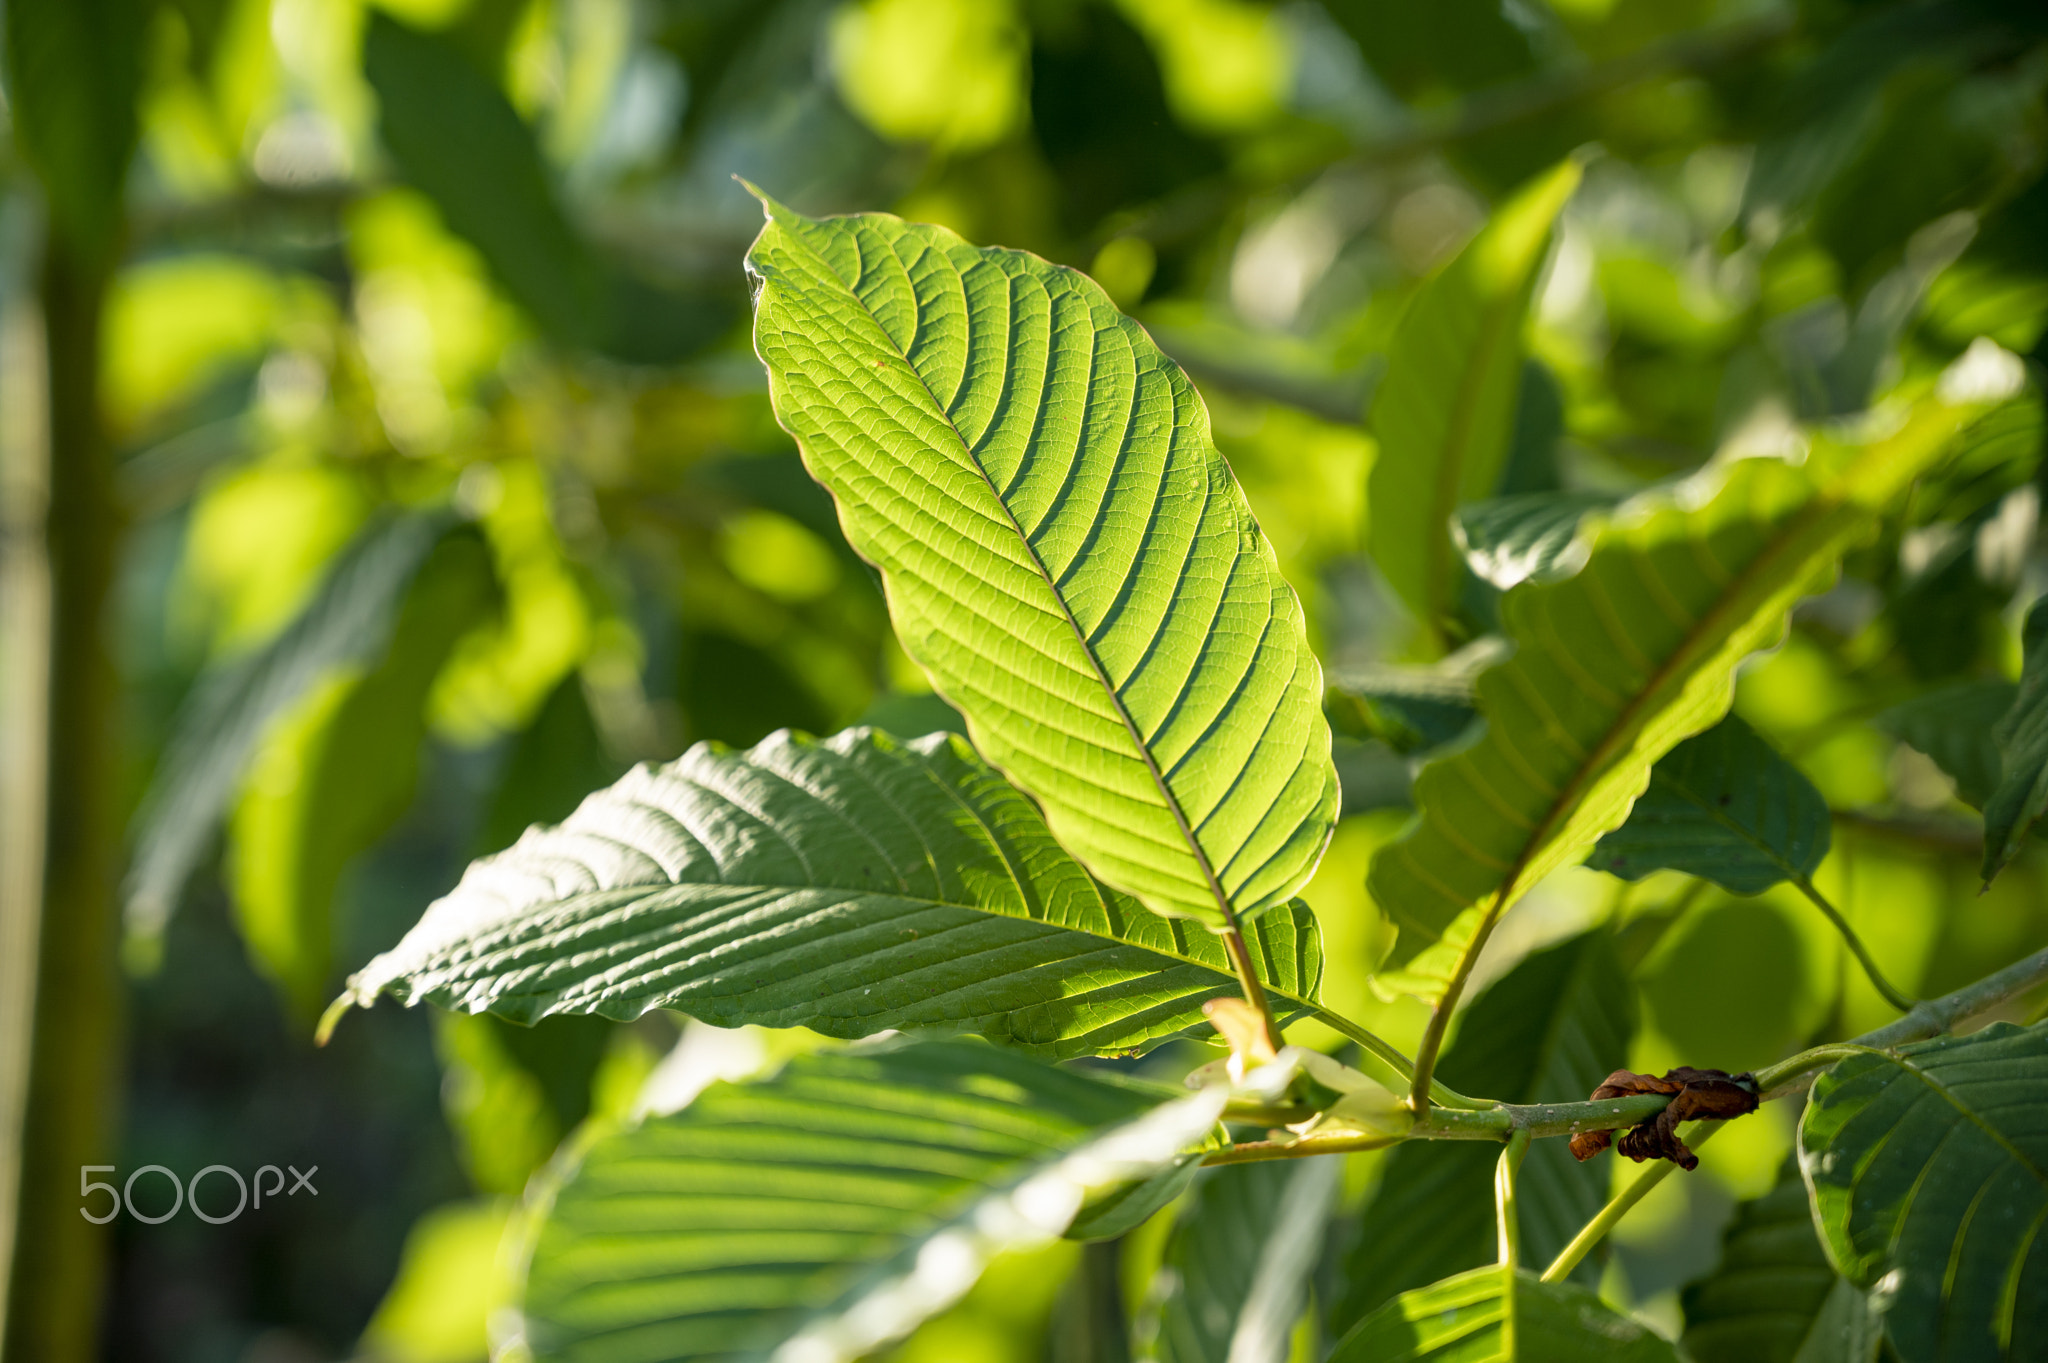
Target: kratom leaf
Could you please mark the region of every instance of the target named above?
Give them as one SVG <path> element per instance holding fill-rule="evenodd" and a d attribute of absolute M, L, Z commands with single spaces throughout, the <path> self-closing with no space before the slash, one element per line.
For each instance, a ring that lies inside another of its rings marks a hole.
<path fill-rule="evenodd" d="M 473 245 L 508 293 L 552 336 L 573 343 L 590 343 L 600 331 L 605 284 L 592 254 L 562 212 L 535 138 L 499 85 L 449 37 L 409 26 L 382 9 L 371 9 L 363 41 L 363 73 L 378 95 L 380 136 L 403 175 L 431 199 L 451 229 Z"/>
<path fill-rule="evenodd" d="M 1763 1197 L 1743 1204 L 1723 1235 L 1721 1262 L 1711 1275 L 1687 1287 L 1682 1297 L 1686 1325 L 1682 1343 L 1695 1363 L 1873 1363 L 1882 1337 L 1881 1318 L 1871 1309 L 1869 1297 L 1836 1274 L 1816 1233 L 1805 1186 L 1790 1159 L 1776 1186 Z"/>
<path fill-rule="evenodd" d="M 1742 720 L 1731 713 L 1712 728 L 1676 746 L 1653 766 L 1649 785 L 1620 827 L 1603 836 L 1586 863 L 1632 882 L 1658 869 L 1673 869 L 1705 879 L 1735 894 L 1754 895 L 1782 881 L 1808 879 L 1826 857 L 1831 837 L 1831 815 L 1824 798 L 1811 782 Z"/>
<path fill-rule="evenodd" d="M 1096 875 L 1159 913 L 1220 924 L 1229 905 L 1244 917 L 1285 902 L 1314 872 L 1339 801 L 1318 665 L 1306 642 L 1301 606 L 1210 437 L 1206 408 L 1179 369 L 1083 275 L 1020 252 L 975 249 L 947 230 L 875 215 L 812 221 L 770 201 L 768 222 L 747 257 L 757 285 L 756 336 L 778 418 L 794 433 L 810 470 L 835 496 L 849 543 L 880 570 L 902 645 L 967 721 L 976 747 L 1040 804 L 1055 838 Z"/>
<path fill-rule="evenodd" d="M 338 669 L 273 726 L 252 758 L 231 823 L 227 869 L 237 924 L 259 970 L 278 987 L 290 1012 L 306 1026 L 316 1020 L 332 989 L 335 895 L 345 867 L 379 840 L 412 803 L 427 726 L 425 712 L 432 685 L 459 640 L 491 616 L 497 586 L 487 548 L 473 527 L 446 536 L 416 575 L 396 618 L 386 655 L 373 669 Z"/>
<path fill-rule="evenodd" d="M 1175 1224 L 1161 1268 L 1164 1293 L 1155 1304 L 1157 1337 L 1154 1354 L 1161 1363 L 1287 1363 L 1296 1326 L 1307 1303 L 1309 1279 L 1341 1177 L 1341 1160 L 1307 1159 L 1226 1166 L 1210 1171 Z"/>
<path fill-rule="evenodd" d="M 1340 725 L 1380 740 L 1399 754 L 1425 752 L 1450 742 L 1464 733 L 1478 717 L 1469 678 L 1448 675 L 1438 669 L 1379 665 L 1347 672 L 1332 683 L 1331 705 Z"/>
<path fill-rule="evenodd" d="M 2010 710 L 1996 724 L 1992 733 L 2000 755 L 2000 777 L 1984 805 L 1985 851 L 1982 875 L 1987 885 L 2018 852 L 2034 822 L 2048 806 L 2048 599 L 2036 602 L 2029 611 L 2023 630 L 2023 661 L 2020 681 Z"/>
<path fill-rule="evenodd" d="M 1671 1344 L 1637 1321 L 1613 1312 L 1593 1292 L 1570 1283 L 1542 1283 L 1534 1274 L 1497 1265 L 1476 1269 L 1394 1298 L 1338 1342 L 1327 1363 L 1615 1363 L 1676 1363 L 1678 1356 Z"/>
<path fill-rule="evenodd" d="M 1924 754 L 1955 782 L 1957 798 L 1980 811 L 1999 782 L 2001 759 L 1994 731 L 2000 719 L 2011 710 L 2019 689 L 2011 683 L 2003 681 L 1970 681 L 1942 687 L 1883 711 L 1872 719 L 1874 726 Z"/>
<path fill-rule="evenodd" d="M 1091 878 L 1051 837 L 1035 809 L 955 735 L 936 734 L 908 743 L 859 728 L 821 742 L 782 733 L 743 753 L 700 745 L 665 767 L 642 766 L 588 799 L 560 828 L 535 827 L 509 850 L 477 862 L 394 950 L 377 958 L 353 979 L 346 999 L 366 1005 L 381 994 L 525 1021 L 557 1013 L 591 1013 L 622 1020 L 671 1006 L 714 1025 L 804 1026 L 849 1039 L 891 1028 L 964 1028 L 1052 1056 L 1131 1051 L 1204 1025 L 1199 1005 L 1237 990 L 1220 938 L 1195 924 L 1161 919 Z M 1322 963 L 1314 918 L 1296 901 L 1249 924 L 1251 950 L 1282 1017 L 1312 1011 Z"/>
<path fill-rule="evenodd" d="M 124 890 L 127 934 L 132 948 L 151 955 L 188 877 L 207 850 L 249 761 L 273 721 L 337 669 L 365 665 L 385 652 L 399 605 L 420 566 L 456 522 L 445 513 L 394 516 L 369 526 L 337 557 L 313 597 L 292 622 L 260 650 L 223 664 L 203 676 L 178 716 L 136 820 L 134 862 Z"/>
<path fill-rule="evenodd" d="M 1869 444 L 1839 444 L 1821 437 L 1802 467 L 1762 458 L 1711 467 L 1675 489 L 1628 502 L 1610 522 L 1589 527 L 1587 564 L 1561 582 L 1526 582 L 1501 598 L 1502 622 L 1516 652 L 1477 679 L 1478 707 L 1487 724 L 1480 739 L 1426 764 L 1414 787 L 1419 819 L 1374 857 L 1371 890 L 1417 944 L 1435 944 L 1388 981 L 1425 997 L 1437 998 L 1504 907 L 1624 820 L 1659 757 L 1727 712 L 1735 668 L 1746 655 L 1780 638 L 1793 603 L 1829 584 L 1842 551 L 1871 531 L 1879 510 L 1944 453 L 1964 423 L 2018 384 L 2018 366 L 1964 358 L 1943 385 L 1957 400 L 1929 394 L 1903 413 L 1889 433 Z"/>
<path fill-rule="evenodd" d="M 1473 574 L 1503 592 L 1527 580 L 1543 580 L 1566 575 L 1579 565 L 1573 551 L 1578 524 L 1587 512 L 1613 507 L 1616 497 L 1594 493 L 1541 492 L 1494 498 L 1458 510 L 1453 521 L 1454 540 Z"/>
<path fill-rule="evenodd" d="M 1431 632 L 1451 611 L 1458 595 L 1458 557 L 1448 533 L 1457 507 L 1493 495 L 1509 450 L 1523 365 L 1525 313 L 1555 220 L 1581 178 L 1577 162 L 1567 162 L 1539 176 L 1496 211 L 1491 222 L 1419 291 L 1389 342 L 1389 364 L 1369 417 L 1380 448 L 1369 478 L 1370 551 L 1389 583 Z"/>
<path fill-rule="evenodd" d="M 1583 1101 L 1609 1073 L 1625 1064 L 1636 1021 L 1633 989 L 1615 954 L 1612 935 L 1602 928 L 1530 956 L 1473 1001 L 1440 1065 L 1441 1079 L 1456 1090 L 1519 1103 Z M 1488 1142 L 1410 1141 L 1389 1153 L 1378 1189 L 1362 1214 L 1357 1239 L 1344 1266 L 1347 1289 L 1330 1310 L 1331 1325 L 1340 1332 L 1400 1293 L 1490 1262 L 1498 1246 L 1492 1191 L 1499 1147 Z M 1574 1161 L 1563 1140 L 1533 1142 L 1517 1184 L 1520 1233 L 1527 1262 L 1549 1262 L 1603 1205 L 1609 1177 L 1602 1165 Z M 1598 1264 L 1582 1263 L 1581 1280 L 1597 1283 Z"/>
<path fill-rule="evenodd" d="M 1087 1196 L 1106 1184 L 1143 1178 L 1204 1138 L 1224 1106 L 1220 1086 L 1161 1105 L 1149 1091 L 1086 1076 L 971 1041 L 924 1041 L 809 1054 L 764 1082 L 713 1085 L 680 1112 L 598 1138 L 560 1172 L 535 1240 L 524 1293 L 525 1339 L 538 1363 L 769 1359 L 850 1363 L 898 1337 L 966 1292 L 995 1253 L 1039 1247 L 1060 1234 Z"/>
<path fill-rule="evenodd" d="M 2036 1359 L 2048 1354 L 2048 1125 L 2048 1024 L 2025 1028 L 1998 1022 L 1966 1038 L 1944 1038 L 1841 1060 L 1816 1081 L 1799 1128 L 1801 1167 L 1829 1256 L 1842 1275 L 1861 1289 L 1883 1289 L 1885 1332 L 1904 1363 Z"/>

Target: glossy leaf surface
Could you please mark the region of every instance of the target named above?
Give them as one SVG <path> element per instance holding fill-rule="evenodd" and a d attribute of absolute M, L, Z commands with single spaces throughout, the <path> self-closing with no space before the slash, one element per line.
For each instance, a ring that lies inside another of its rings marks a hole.
<path fill-rule="evenodd" d="M 1061 1056 L 1133 1050 L 1204 1024 L 1200 1003 L 1237 990 L 1219 938 L 1193 923 L 1161 919 L 1093 879 L 1052 840 L 1036 810 L 956 736 L 937 734 L 907 744 L 863 728 L 821 742 L 782 733 L 741 754 L 701 745 L 665 768 L 642 766 L 588 800 L 559 828 L 536 827 L 509 850 L 477 862 L 398 947 L 359 972 L 348 997 L 364 1005 L 382 994 L 525 1021 L 555 1013 L 591 1013 L 627 1020 L 655 1007 L 674 1007 L 715 1025 L 805 1026 L 850 1039 L 890 1028 L 970 1028 L 1010 1044 Z M 1312 915 L 1296 902 L 1249 925 L 1258 967 L 1283 1014 L 1308 1010 L 1321 974 L 1320 945 Z"/>
<path fill-rule="evenodd" d="M 1490 499 L 1461 509 L 1453 520 L 1455 540 L 1473 574 L 1499 590 L 1507 590 L 1524 581 L 1565 575 L 1578 565 L 1573 551 L 1579 523 L 1587 512 L 1613 507 L 1616 498 L 1596 493 L 1537 492 Z"/>
<path fill-rule="evenodd" d="M 1678 1357 L 1671 1344 L 1640 1323 L 1616 1313 L 1590 1291 L 1569 1283 L 1542 1283 L 1533 1275 L 1497 1265 L 1473 1270 L 1394 1298 L 1339 1342 L 1328 1363 L 1584 1363 L 1595 1358 L 1606 1363 L 1675 1363 Z"/>
<path fill-rule="evenodd" d="M 1335 818 L 1338 795 L 1317 662 L 1307 644 L 1300 605 L 1210 436 L 1206 409 L 1181 370 L 1086 277 L 1017 251 L 976 249 L 948 231 L 878 215 L 812 221 L 773 203 L 747 260 L 757 284 L 755 337 L 778 417 L 796 437 L 810 471 L 835 495 L 849 543 L 879 568 L 902 645 L 968 722 L 976 747 L 1042 806 L 1054 836 L 1097 876 L 1160 913 L 1220 923 L 1228 905 L 1247 916 L 1282 903 L 1312 874 Z"/>

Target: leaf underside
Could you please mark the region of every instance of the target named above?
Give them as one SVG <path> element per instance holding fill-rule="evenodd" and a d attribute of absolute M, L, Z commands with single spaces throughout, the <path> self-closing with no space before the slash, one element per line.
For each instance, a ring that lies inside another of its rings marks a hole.
<path fill-rule="evenodd" d="M 810 220 L 772 203 L 747 265 L 757 284 L 755 337 L 778 417 L 796 438 L 810 472 L 833 493 L 849 543 L 881 571 L 892 618 L 906 650 L 965 718 L 978 750 L 1041 804 L 1054 836 L 1097 876 L 1160 913 L 1221 923 L 1228 905 L 1245 917 L 1285 902 L 1314 872 L 1339 802 L 1317 663 L 1307 644 L 1301 607 L 1210 436 L 1206 408 L 1180 369 L 1086 277 L 1022 252 L 974 248 L 949 231 L 880 215 Z"/>
<path fill-rule="evenodd" d="M 1955 782 L 1957 799 L 1980 811 L 1999 782 L 2001 760 L 1994 732 L 1999 720 L 2011 709 L 2018 690 L 2010 681 L 1968 681 L 1943 687 L 1881 712 L 1872 721 L 1876 727 L 1921 752 Z"/>
<path fill-rule="evenodd" d="M 1203 1026 L 1201 1003 L 1237 990 L 1220 938 L 1193 923 L 1162 919 L 1093 879 L 1055 843 L 1035 809 L 955 735 L 936 734 L 908 743 L 860 728 L 821 742 L 781 733 L 742 753 L 701 745 L 665 768 L 641 767 L 587 800 L 562 826 L 533 828 L 510 850 L 477 862 L 396 949 L 374 960 L 351 983 L 351 998 L 366 1005 L 380 994 L 527 1021 L 561 1012 L 630 1019 L 653 1007 L 674 1007 L 715 1025 L 804 1026 L 849 1039 L 889 1028 L 966 1028 L 1052 1057 L 1127 1051 Z M 1249 946 L 1283 1017 L 1310 1009 L 1322 968 L 1315 920 L 1297 900 L 1248 924 Z"/>
<path fill-rule="evenodd" d="M 1754 895 L 1784 880 L 1810 877 L 1826 857 L 1831 838 L 1831 815 L 1824 798 L 1811 782 L 1742 720 L 1731 713 L 1712 728 L 1678 745 L 1655 764 L 1647 790 L 1635 803 L 1622 826 L 1603 836 L 1586 863 L 1632 882 L 1658 869 L 1673 869 L 1703 878 L 1735 894 Z"/>
<path fill-rule="evenodd" d="M 1148 1094 L 970 1041 L 927 1041 L 803 1056 L 769 1081 L 713 1085 L 680 1112 L 597 1138 L 560 1174 L 534 1244 L 522 1302 L 528 1340 L 539 1363 L 637 1363 L 764 1360 L 799 1334 L 816 1347 L 803 1357 L 850 1360 L 901 1334 L 969 1286 L 990 1253 L 1042 1244 L 1059 1234 L 1093 1168 L 1121 1162 L 1125 1174 L 1195 1138 L 1220 1108 L 1220 1098 L 1198 1111 L 1200 1095 L 1160 1109 Z M 1068 1158 L 1110 1131 L 1124 1133 L 1123 1148 L 1109 1159 Z"/>
<path fill-rule="evenodd" d="M 1363 1321 L 1336 1346 L 1327 1363 L 1587 1363 L 1676 1363 L 1678 1356 L 1670 1343 L 1639 1323 L 1612 1311 L 1593 1292 L 1569 1283 L 1542 1283 L 1533 1275 L 1496 1265 L 1476 1269 L 1395 1298 Z"/>
<path fill-rule="evenodd" d="M 2020 1027 L 2000 1022 L 1975 1034 L 1905 1046 L 1894 1054 L 1867 1053 L 1841 1061 L 1817 1080 L 1799 1129 L 1801 1167 L 1830 1256 L 1844 1276 L 1863 1289 L 1885 1285 L 1885 1331 L 1905 1363 L 2030 1359 L 2048 1356 L 2048 1071 L 2048 1026 Z"/>
<path fill-rule="evenodd" d="M 1866 447 L 1817 447 L 1803 468 L 1761 458 L 1708 469 L 1684 486 L 1627 503 L 1610 522 L 1588 528 L 1588 560 L 1576 574 L 1556 582 L 1526 582 L 1502 598 L 1501 619 L 1516 652 L 1476 681 L 1482 736 L 1424 766 L 1414 787 L 1419 818 L 1373 859 L 1372 894 L 1404 927 L 1403 953 L 1437 942 L 1387 982 L 1425 997 L 1438 997 L 1485 923 L 1533 884 L 1624 821 L 1658 757 L 1727 713 L 1736 665 L 1782 635 L 1792 604 L 1829 583 L 1842 551 L 1870 530 L 1872 514 L 1943 453 L 1970 409 L 1928 398 L 1886 438 Z"/>

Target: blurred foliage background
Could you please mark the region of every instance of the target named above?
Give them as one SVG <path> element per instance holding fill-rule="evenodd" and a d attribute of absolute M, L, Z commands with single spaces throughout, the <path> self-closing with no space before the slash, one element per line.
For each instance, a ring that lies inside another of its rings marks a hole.
<path fill-rule="evenodd" d="M 1365 558 L 1375 396 L 1405 304 L 1523 182 L 1576 151 L 1586 166 L 1530 302 L 1506 491 L 1620 492 L 1691 470 L 1718 449 L 1782 445 L 1797 423 L 1852 419 L 1891 384 L 1941 367 L 1980 333 L 2040 363 L 2048 309 L 2048 12 L 2029 0 L 691 0 L 8 0 L 10 137 L 0 175 L 0 304 L 10 341 L 0 397 L 19 411 L 86 316 L 87 424 L 52 390 L 53 534 L 64 534 L 65 459 L 102 460 L 111 698 L 84 720 L 54 697 L 56 764 L 106 738 L 108 821 L 126 835 L 117 1001 L 102 1049 L 118 1080 L 108 1158 L 121 1168 L 317 1163 L 319 1189 L 224 1224 L 114 1225 L 99 1356 L 166 1363 L 455 1362 L 482 1358 L 506 1211 L 529 1175 L 587 1117 L 626 1112 L 681 1021 L 505 1023 L 376 1009 L 315 1050 L 311 1027 L 348 972 L 394 941 L 463 866 L 641 759 L 864 721 L 916 733 L 955 722 L 892 642 L 878 590 L 773 420 L 749 345 L 742 253 L 761 218 L 735 174 L 807 212 L 886 209 L 1085 268 L 1197 378 L 1226 452 L 1299 591 L 1331 673 L 1437 654 Z M 2038 403 L 1913 508 L 1742 682 L 1737 706 L 1847 813 L 1821 879 L 1906 989 L 1953 988 L 2048 937 L 2048 884 L 2036 853 L 1977 899 L 1975 832 L 1932 763 L 1861 721 L 1932 683 L 2016 675 L 2015 611 L 2048 584 L 2037 548 Z M 1673 926 L 1674 885 L 1623 886 L 1567 871 L 1510 919 L 1491 971 L 1593 922 L 1613 921 L 1643 1000 L 1632 1064 L 1747 1067 L 1890 1017 L 1814 915 L 1788 899 L 1709 896 Z M 1066 1245 L 1002 1268 L 898 1351 L 903 1360 L 1084 1359 L 1074 1324 L 1112 1303 L 1140 1316 L 1165 1219 L 1107 1250 Z M 1625 1226 L 1603 1287 L 1675 1331 L 1679 1286 L 1712 1267 L 1733 1202 L 1768 1189 L 1790 1139 L 1778 1113 L 1735 1128 Z M 1422 1013 L 1368 988 L 1392 932 L 1362 889 L 1367 858 L 1405 817 L 1406 767 L 1364 734 L 1342 741 L 1348 817 L 1311 892 L 1331 950 L 1331 1002 L 1406 1044 Z M 38 663 L 15 630 L 0 663 L 18 690 Z M 1359 1156 L 1346 1179 L 1354 1207 L 1380 1174 Z"/>

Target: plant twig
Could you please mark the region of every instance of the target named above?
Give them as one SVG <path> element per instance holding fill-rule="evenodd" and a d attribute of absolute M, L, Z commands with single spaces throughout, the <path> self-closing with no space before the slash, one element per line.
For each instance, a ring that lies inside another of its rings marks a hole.
<path fill-rule="evenodd" d="M 1636 1205 L 1678 1166 L 1668 1161 L 1659 1160 L 1621 1192 L 1613 1197 L 1581 1230 L 1541 1275 L 1543 1282 L 1557 1282 L 1567 1277 L 1591 1249 Z M 1712 1138 L 1723 1123 L 1691 1123 L 1682 1138 L 1694 1151 Z"/>
<path fill-rule="evenodd" d="M 1376 1059 L 1380 1064 L 1369 1064 L 1376 1077 L 1392 1089 L 1398 1090 L 1412 1082 L 1413 1066 L 1409 1058 L 1394 1046 L 1370 1031 L 1340 1014 L 1318 1006 L 1312 1016 L 1358 1044 L 1366 1054 L 1366 1063 Z M 1432 1081 L 1430 1092 L 1432 1102 L 1442 1107 L 1481 1112 L 1497 1105 L 1488 1100 L 1470 1098 L 1449 1088 L 1438 1081 Z"/>
<path fill-rule="evenodd" d="M 1867 948 L 1841 912 L 1824 897 L 1808 876 L 1801 874 L 1792 878 L 1793 883 L 1809 901 L 1829 919 L 1861 966 L 1872 986 L 1890 1005 L 1902 1012 L 1908 1012 L 1915 1006 L 1915 1000 L 1892 986 L 1885 978 Z"/>
<path fill-rule="evenodd" d="M 1526 1130 L 1517 1130 L 1506 1143 L 1497 1164 L 1495 1181 L 1499 1261 L 1512 1272 L 1519 1264 L 1521 1247 L 1516 1199 L 1517 1173 L 1528 1148 L 1530 1137 Z"/>

